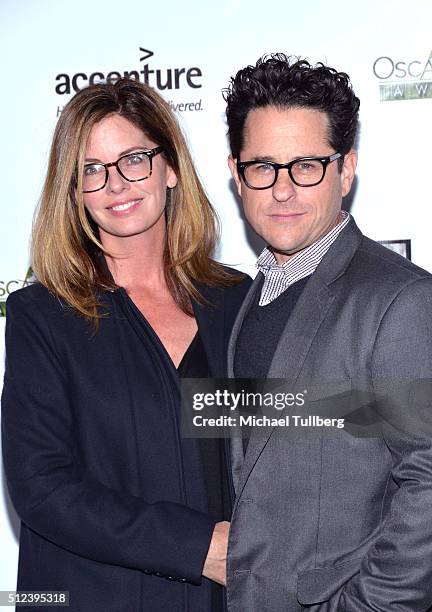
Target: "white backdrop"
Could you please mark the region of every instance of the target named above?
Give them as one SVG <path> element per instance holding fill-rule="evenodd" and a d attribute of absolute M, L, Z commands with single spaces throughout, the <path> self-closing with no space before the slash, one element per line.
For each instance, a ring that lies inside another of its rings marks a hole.
<path fill-rule="evenodd" d="M 278 51 L 304 56 L 314 62 L 321 60 L 349 73 L 361 102 L 360 160 L 351 209 L 361 229 L 372 238 L 383 240 L 411 240 L 413 262 L 432 270 L 432 252 L 429 239 L 431 222 L 430 153 L 432 138 L 432 42 L 430 30 L 432 7 L 430 0 L 381 2 L 365 0 L 359 5 L 339 1 L 317 0 L 302 4 L 281 0 L 263 4 L 261 0 L 222 0 L 208 5 L 200 0 L 153 2 L 105 0 L 101 3 L 90 3 L 86 0 L 2 0 L 0 7 L 0 52 L 3 59 L 0 107 L 2 120 L 0 156 L 3 193 L 1 204 L 0 302 L 23 282 L 28 265 L 27 248 L 32 216 L 41 188 L 51 136 L 60 108 L 72 97 L 63 91 L 118 72 L 138 71 L 142 80 L 146 74 L 151 85 L 165 86 L 171 73 L 171 87 L 160 92 L 176 107 L 204 183 L 221 219 L 223 231 L 218 257 L 226 263 L 254 274 L 253 262 L 260 245 L 247 230 L 233 192 L 226 161 L 228 152 L 221 90 L 227 85 L 229 76 L 264 53 Z M 17 523 L 2 485 L 0 496 L 0 590 L 15 589 L 17 546 Z M 175 73 L 184 68 L 176 88 Z M 0 362 L 3 368 L 3 346 L 0 342 Z M 4 319 L 0 318 L 0 332 L 3 337 Z"/>

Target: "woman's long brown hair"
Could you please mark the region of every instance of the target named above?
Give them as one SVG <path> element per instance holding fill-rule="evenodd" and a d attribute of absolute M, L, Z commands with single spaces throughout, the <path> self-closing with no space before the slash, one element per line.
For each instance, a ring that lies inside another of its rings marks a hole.
<path fill-rule="evenodd" d="M 212 258 L 218 235 L 217 218 L 198 177 L 182 132 L 168 104 L 150 87 L 135 80 L 121 79 L 113 84 L 96 84 L 79 91 L 65 107 L 56 126 L 50 155 L 47 175 L 34 222 L 32 240 L 32 264 L 36 279 L 81 315 L 97 321 L 100 315 L 97 291 L 117 288 L 102 262 L 101 253 L 105 252 L 93 223 L 89 219 L 84 206 L 82 192 L 82 174 L 87 140 L 94 125 L 109 115 L 118 114 L 139 128 L 156 144 L 162 146 L 167 161 L 178 177 L 177 186 L 170 190 L 166 209 L 167 233 L 164 255 L 165 276 L 170 292 L 178 305 L 185 313 L 192 314 L 191 299 L 202 301 L 196 285 L 227 286 L 239 281 Z"/>

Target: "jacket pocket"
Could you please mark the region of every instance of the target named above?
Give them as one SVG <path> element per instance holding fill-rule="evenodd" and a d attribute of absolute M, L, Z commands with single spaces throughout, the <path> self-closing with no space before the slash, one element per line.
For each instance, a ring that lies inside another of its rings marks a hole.
<path fill-rule="evenodd" d="M 297 586 L 297 596 L 299 603 L 306 605 L 310 605 L 324 602 L 328 600 L 354 576 L 360 571 L 361 558 L 357 558 L 345 563 L 336 566 L 314 569 L 298 573 Z"/>

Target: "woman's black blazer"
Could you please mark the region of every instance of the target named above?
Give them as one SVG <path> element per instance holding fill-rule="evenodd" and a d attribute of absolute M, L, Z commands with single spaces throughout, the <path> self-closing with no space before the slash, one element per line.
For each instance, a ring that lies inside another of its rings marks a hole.
<path fill-rule="evenodd" d="M 2 426 L 4 465 L 11 498 L 22 521 L 18 577 L 18 590 L 69 591 L 71 612 L 203 612 L 209 608 L 210 582 L 200 576 L 215 521 L 207 515 L 205 485 L 197 441 L 181 439 L 179 431 L 179 383 L 175 368 L 156 335 L 122 289 L 102 295 L 106 316 L 101 319 L 97 333 L 85 319 L 75 315 L 38 283 L 13 293 L 7 303 L 5 382 L 2 397 Z M 210 304 L 193 306 L 213 376 L 225 376 L 226 347 L 235 316 L 251 280 L 247 278 L 229 289 L 201 289 Z"/>

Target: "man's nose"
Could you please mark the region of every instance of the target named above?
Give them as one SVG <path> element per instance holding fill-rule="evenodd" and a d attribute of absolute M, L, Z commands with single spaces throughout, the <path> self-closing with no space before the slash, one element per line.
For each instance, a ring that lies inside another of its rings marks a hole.
<path fill-rule="evenodd" d="M 296 194 L 296 186 L 289 175 L 287 168 L 279 169 L 277 180 L 272 188 L 273 192 L 273 197 L 278 201 L 284 201 L 289 199 Z"/>

